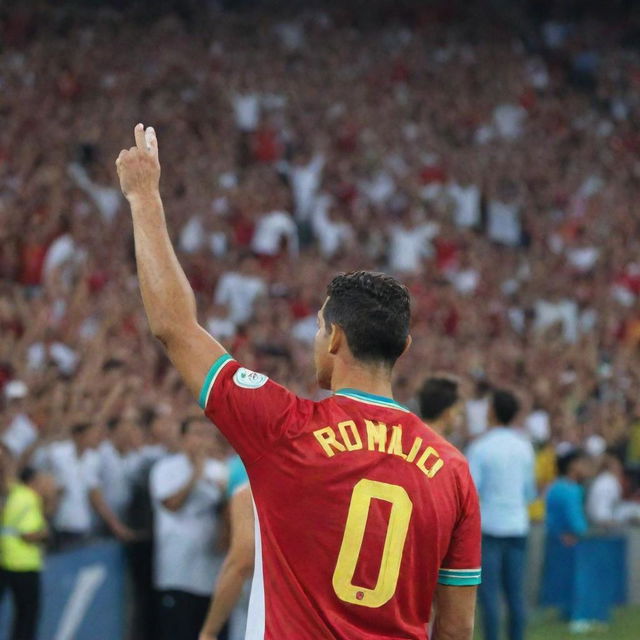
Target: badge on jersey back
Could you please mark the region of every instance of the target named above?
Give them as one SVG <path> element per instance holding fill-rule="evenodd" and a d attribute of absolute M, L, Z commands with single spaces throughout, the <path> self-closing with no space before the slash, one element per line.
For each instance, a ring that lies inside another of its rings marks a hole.
<path fill-rule="evenodd" d="M 234 383 L 239 387 L 247 389 L 256 389 L 265 385 L 268 380 L 266 375 L 249 370 L 245 368 L 241 367 L 236 372 L 233 377 Z"/>

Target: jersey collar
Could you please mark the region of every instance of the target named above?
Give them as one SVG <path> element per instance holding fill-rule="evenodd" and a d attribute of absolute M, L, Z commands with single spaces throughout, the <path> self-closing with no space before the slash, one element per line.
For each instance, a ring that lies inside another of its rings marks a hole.
<path fill-rule="evenodd" d="M 354 389 L 345 388 L 336 391 L 334 395 L 342 397 L 346 397 L 361 402 L 387 408 L 396 409 L 401 411 L 411 413 L 410 409 L 402 405 L 391 398 L 368 393 Z"/>

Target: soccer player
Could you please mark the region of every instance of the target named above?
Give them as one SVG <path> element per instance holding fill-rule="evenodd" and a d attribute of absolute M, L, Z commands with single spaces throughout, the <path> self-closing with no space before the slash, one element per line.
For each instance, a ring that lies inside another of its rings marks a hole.
<path fill-rule="evenodd" d="M 285 640 L 427 638 L 426 626 L 434 597 L 436 601 L 435 636 L 436 640 L 471 640 L 477 587 L 480 580 L 480 529 L 478 500 L 464 456 L 391 397 L 391 373 L 395 362 L 409 346 L 410 301 L 407 289 L 390 277 L 362 271 L 335 277 L 328 287 L 328 296 L 319 314 L 314 356 L 319 385 L 335 393 L 320 403 L 298 397 L 264 375 L 243 368 L 198 324 L 194 295 L 171 245 L 159 191 L 160 166 L 155 132 L 138 124 L 134 131 L 136 146 L 121 152 L 116 162 L 121 187 L 131 206 L 139 282 L 150 327 L 211 420 L 223 432 L 243 460 L 250 479 L 256 514 L 256 559 L 247 633 L 249 639 Z"/>

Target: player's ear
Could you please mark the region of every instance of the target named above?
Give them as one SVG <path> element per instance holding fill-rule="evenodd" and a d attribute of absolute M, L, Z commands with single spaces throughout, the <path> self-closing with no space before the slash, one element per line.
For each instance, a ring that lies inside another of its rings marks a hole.
<path fill-rule="evenodd" d="M 332 323 L 329 337 L 328 346 L 328 350 L 330 354 L 334 355 L 337 353 L 345 338 L 344 332 L 340 326 L 335 323 Z"/>
<path fill-rule="evenodd" d="M 404 355 L 409 349 L 412 343 L 412 336 L 410 335 L 408 335 L 406 341 L 405 346 L 401 355 Z"/>

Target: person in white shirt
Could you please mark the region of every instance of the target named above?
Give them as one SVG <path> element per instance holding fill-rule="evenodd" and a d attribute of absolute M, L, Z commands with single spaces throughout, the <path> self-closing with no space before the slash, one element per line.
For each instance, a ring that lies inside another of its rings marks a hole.
<path fill-rule="evenodd" d="M 524 428 L 526 433 L 534 443 L 545 443 L 550 439 L 551 431 L 549 413 L 540 404 L 536 403 L 531 412 L 526 418 L 524 422 Z"/>
<path fill-rule="evenodd" d="M 219 280 L 214 297 L 215 304 L 228 306 L 229 312 L 229 319 L 237 326 L 245 323 L 252 317 L 255 300 L 261 296 L 266 295 L 267 289 L 265 282 L 258 274 L 258 265 L 256 259 L 251 256 L 246 256 L 241 260 L 239 271 L 230 271 L 223 274 Z"/>
<path fill-rule="evenodd" d="M 527 112 L 522 106 L 514 104 L 502 104 L 495 107 L 493 114 L 493 124 L 495 131 L 499 137 L 509 140 L 517 139 L 522 133 L 525 121 L 527 116 Z"/>
<path fill-rule="evenodd" d="M 125 526 L 108 506 L 101 491 L 99 475 L 100 460 L 96 449 L 102 437 L 100 427 L 90 423 L 81 422 L 71 426 L 71 439 L 52 443 L 36 451 L 34 458 L 34 466 L 38 469 L 50 472 L 54 477 L 62 493 L 53 521 L 57 546 L 61 548 L 81 542 L 95 533 L 96 514 L 100 516 L 115 536 L 124 541 L 133 539 L 134 533 Z"/>
<path fill-rule="evenodd" d="M 447 188 L 447 192 L 453 203 L 453 218 L 456 225 L 460 228 L 471 228 L 476 227 L 480 224 L 481 191 L 479 187 L 473 183 L 462 180 L 458 182 L 452 182 Z"/>
<path fill-rule="evenodd" d="M 38 435 L 37 427 L 27 412 L 25 399 L 28 393 L 27 385 L 22 380 L 11 380 L 5 387 L 4 392 L 6 403 L 5 415 L 8 419 L 8 424 L 5 430 L 0 434 L 0 442 L 8 448 L 15 459 L 19 459 L 28 448 L 36 442 Z"/>
<path fill-rule="evenodd" d="M 87 253 L 85 249 L 79 245 L 70 231 L 57 237 L 50 245 L 45 256 L 43 268 L 43 279 L 48 282 L 56 271 L 61 270 L 63 281 L 69 283 L 77 272 L 78 268 L 86 261 Z"/>
<path fill-rule="evenodd" d="M 479 599 L 483 612 L 484 640 L 498 640 L 500 625 L 500 592 L 504 593 L 509 614 L 509 640 L 524 640 L 526 622 L 524 593 L 526 544 L 529 528 L 528 508 L 536 494 L 534 467 L 535 454 L 531 443 L 514 429 L 512 425 L 519 411 L 519 402 L 511 392 L 497 389 L 492 392 L 490 419 L 491 429 L 472 443 L 467 452 L 470 469 L 480 500 L 482 527 L 483 580 L 479 592 Z"/>
<path fill-rule="evenodd" d="M 187 419 L 182 425 L 181 451 L 159 461 L 151 470 L 150 487 L 155 516 L 154 525 L 155 551 L 154 584 L 158 594 L 158 640 L 197 640 L 206 616 L 211 592 L 220 569 L 221 559 L 216 553 L 219 523 L 218 511 L 224 500 L 227 481 L 226 464 L 208 457 L 215 444 L 214 434 L 205 418 L 199 416 Z"/>
<path fill-rule="evenodd" d="M 522 232 L 519 206 L 515 203 L 496 200 L 491 200 L 488 206 L 488 235 L 491 240 L 497 243 L 510 247 L 515 247 L 519 246 L 522 236 Z"/>
<path fill-rule="evenodd" d="M 101 185 L 93 181 L 89 175 L 85 167 L 77 163 L 73 163 L 68 166 L 68 175 L 72 178 L 76 185 L 91 197 L 99 211 L 102 218 L 106 223 L 111 223 L 115 218 L 122 202 L 121 192 L 113 187 Z"/>
<path fill-rule="evenodd" d="M 288 175 L 291 187 L 295 210 L 295 216 L 298 221 L 307 221 L 311 217 L 322 180 L 325 158 L 323 154 L 317 154 L 311 157 L 307 155 L 302 154 L 296 163 L 285 168 L 285 173 Z"/>
<path fill-rule="evenodd" d="M 433 256 L 433 248 L 431 242 L 437 235 L 439 230 L 439 225 L 434 222 L 421 222 L 415 223 L 408 221 L 392 225 L 389 230 L 389 270 L 394 273 L 417 273 L 421 271 L 424 258 Z"/>
<path fill-rule="evenodd" d="M 232 98 L 232 103 L 236 125 L 241 132 L 246 133 L 250 133 L 256 130 L 259 122 L 260 114 L 260 97 L 258 93 L 249 92 L 247 93 L 237 93 Z"/>
<path fill-rule="evenodd" d="M 297 256 L 298 252 L 298 232 L 297 227 L 291 215 L 285 211 L 278 210 L 274 210 L 260 217 L 256 226 L 252 241 L 252 249 L 257 255 L 271 257 L 279 256 L 285 240 L 288 252 L 292 256 Z"/>
<path fill-rule="evenodd" d="M 331 259 L 340 251 L 350 246 L 356 237 L 353 228 L 346 219 L 344 215 L 332 204 L 328 196 L 321 196 L 318 200 L 318 204 L 312 217 L 312 222 L 313 232 L 317 240 L 319 249 L 322 255 L 326 259 Z"/>
<path fill-rule="evenodd" d="M 602 460 L 600 471 L 589 488 L 587 493 L 586 510 L 589 521 L 594 525 L 604 527 L 617 526 L 628 523 L 640 523 L 640 505 L 632 502 L 624 502 L 623 497 L 623 488 L 622 484 L 623 468 L 622 464 L 616 456 L 610 453 L 606 453 Z"/>
<path fill-rule="evenodd" d="M 472 440 L 485 433 L 488 427 L 488 420 L 491 388 L 487 381 L 483 379 L 479 379 L 476 383 L 474 397 L 467 400 L 465 406 L 465 413 L 467 432 L 467 437 Z"/>
<path fill-rule="evenodd" d="M 561 324 L 563 337 L 566 342 L 575 343 L 579 336 L 579 323 L 578 306 L 576 302 L 568 298 L 561 298 L 563 299 L 551 300 L 540 299 L 535 302 L 535 330 L 542 332 L 556 324 Z"/>
<path fill-rule="evenodd" d="M 78 365 L 80 359 L 78 353 L 73 349 L 64 343 L 50 339 L 50 334 L 47 334 L 44 341 L 31 344 L 27 350 L 27 365 L 30 370 L 37 370 L 43 368 L 49 361 L 53 362 L 64 376 L 70 376 L 74 374 Z"/>
<path fill-rule="evenodd" d="M 142 432 L 131 409 L 128 409 L 121 418 L 113 418 L 107 423 L 108 437 L 100 445 L 97 450 L 99 458 L 99 468 L 98 475 L 105 501 L 109 507 L 120 520 L 124 522 L 128 519 L 136 478 L 143 468 L 144 460 L 140 449 L 142 445 Z"/>

